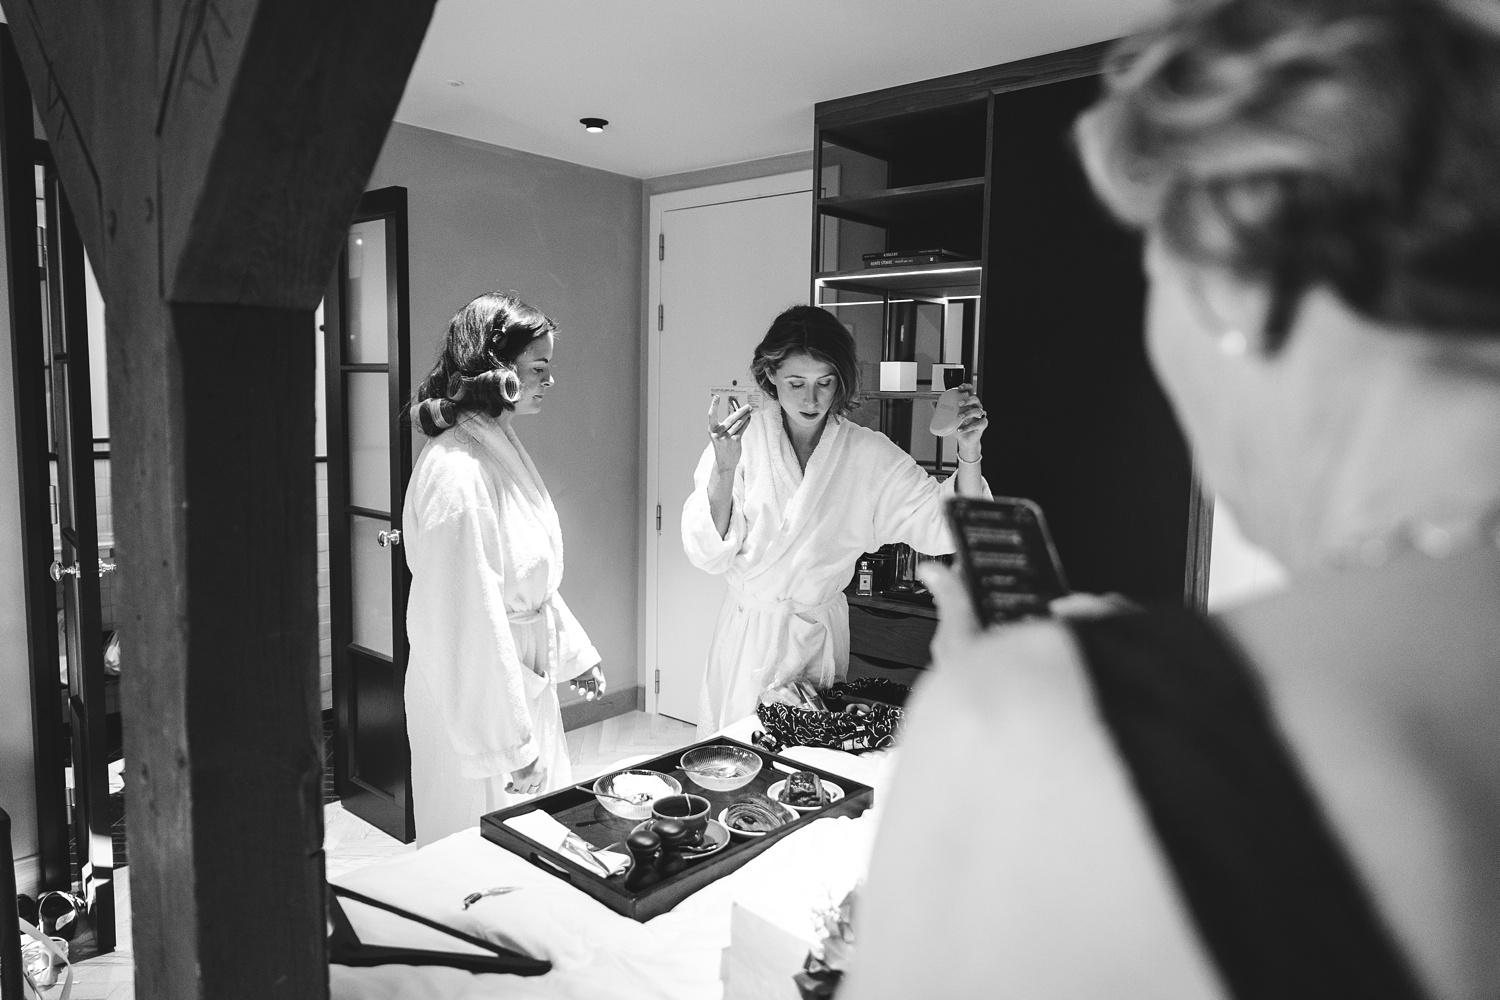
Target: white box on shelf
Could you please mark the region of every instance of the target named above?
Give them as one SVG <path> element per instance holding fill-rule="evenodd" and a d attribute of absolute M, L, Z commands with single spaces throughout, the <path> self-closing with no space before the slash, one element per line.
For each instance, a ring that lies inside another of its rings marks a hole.
<path fill-rule="evenodd" d="M 880 366 L 880 391 L 916 391 L 918 363 L 914 361 L 881 361 Z"/>

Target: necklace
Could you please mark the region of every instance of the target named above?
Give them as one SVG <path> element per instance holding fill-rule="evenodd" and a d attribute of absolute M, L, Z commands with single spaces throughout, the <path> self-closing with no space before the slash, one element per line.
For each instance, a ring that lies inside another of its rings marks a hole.
<path fill-rule="evenodd" d="M 1415 551 L 1433 559 L 1441 559 L 1487 546 L 1500 549 L 1500 503 L 1496 503 L 1476 517 L 1460 518 L 1439 521 L 1413 518 L 1401 520 L 1385 532 L 1373 536 L 1341 543 L 1330 550 L 1321 562 L 1330 569 L 1378 568 L 1407 552 Z"/>

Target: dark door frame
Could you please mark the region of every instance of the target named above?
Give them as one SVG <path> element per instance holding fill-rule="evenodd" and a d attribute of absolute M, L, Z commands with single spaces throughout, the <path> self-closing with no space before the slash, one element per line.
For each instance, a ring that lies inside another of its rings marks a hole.
<path fill-rule="evenodd" d="M 410 786 L 410 754 L 406 736 L 403 686 L 409 651 L 405 625 L 405 608 L 410 576 L 400 544 L 401 508 L 412 466 L 412 437 L 406 404 L 410 391 L 410 340 L 407 189 L 395 185 L 365 193 L 350 223 L 384 220 L 386 228 L 386 284 L 388 300 L 388 349 L 386 365 L 350 364 L 344 357 L 347 324 L 348 254 L 346 245 L 325 301 L 325 361 L 328 467 L 330 612 L 334 729 L 335 788 L 347 809 L 405 843 L 414 840 L 414 817 Z M 387 371 L 390 412 L 390 511 L 376 511 L 351 504 L 344 382 L 347 373 L 382 369 Z M 350 515 L 388 518 L 395 542 L 390 545 L 393 613 L 392 655 L 388 665 L 383 655 L 353 643 Z M 387 770 L 401 772 L 394 788 L 363 779 L 361 739 L 368 734 L 361 724 L 361 697 L 356 672 L 388 670 L 385 710 L 381 720 L 389 727 L 378 735 L 393 742 L 376 752 Z M 400 717 L 399 737 L 389 723 Z"/>
<path fill-rule="evenodd" d="M 11 343 L 18 452 L 22 555 L 31 686 L 35 797 L 40 868 L 39 887 L 43 890 L 67 890 L 71 884 L 61 708 L 57 697 L 37 695 L 58 692 L 59 645 L 57 640 L 55 586 L 49 574 L 53 551 L 45 367 L 35 170 L 38 155 L 47 145 L 35 139 L 33 102 L 8 27 L 0 24 L 0 184 L 5 202 L 4 220 Z"/>
<path fill-rule="evenodd" d="M 60 564 L 49 565 L 51 579 L 61 583 L 67 626 L 68 695 L 67 699 L 73 778 L 72 824 L 81 886 L 90 906 L 98 951 L 111 952 L 115 945 L 114 865 L 109 793 L 103 635 L 99 581 L 102 573 L 115 568 L 99 558 L 88 332 L 86 314 L 84 249 L 51 158 L 45 163 L 46 231 L 53 236 L 46 248 L 53 423 L 58 471 L 58 519 L 61 543 Z"/>

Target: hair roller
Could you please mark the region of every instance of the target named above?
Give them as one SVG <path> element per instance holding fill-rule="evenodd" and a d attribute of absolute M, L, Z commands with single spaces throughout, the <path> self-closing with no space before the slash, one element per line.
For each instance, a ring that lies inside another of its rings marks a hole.
<path fill-rule="evenodd" d="M 499 378 L 499 389 L 503 398 L 509 403 L 514 404 L 519 401 L 521 394 L 521 385 L 517 372 L 512 368 L 507 366 L 498 370 Z"/>
<path fill-rule="evenodd" d="M 445 393 L 446 398 L 455 402 L 462 401 L 468 394 L 466 380 L 460 373 L 454 373 L 448 380 Z"/>
<path fill-rule="evenodd" d="M 466 385 L 472 388 L 478 395 L 494 400 L 502 400 L 508 404 L 514 404 L 519 400 L 521 393 L 520 380 L 514 368 L 503 364 L 470 379 L 465 380 Z"/>
<path fill-rule="evenodd" d="M 437 398 L 429 398 L 418 403 L 413 409 L 413 415 L 423 433 L 429 437 L 436 436 L 453 425 L 455 421 L 456 408 L 450 400 Z"/>

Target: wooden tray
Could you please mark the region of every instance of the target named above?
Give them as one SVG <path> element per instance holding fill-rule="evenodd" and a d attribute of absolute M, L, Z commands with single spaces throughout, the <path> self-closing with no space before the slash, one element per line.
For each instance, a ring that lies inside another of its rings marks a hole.
<path fill-rule="evenodd" d="M 845 797 L 758 838 L 731 837 L 731 843 L 719 852 L 689 864 L 685 870 L 632 894 L 624 888 L 625 872 L 606 879 L 569 854 L 548 849 L 505 824 L 505 820 L 540 808 L 595 847 L 605 847 L 624 840 L 640 821 L 623 819 L 607 812 L 590 792 L 576 788 L 563 789 L 481 817 L 481 835 L 584 891 L 615 911 L 643 922 L 673 908 L 679 901 L 735 870 L 791 832 L 816 819 L 832 816 L 859 816 L 872 804 L 873 790 L 866 784 L 726 738 L 701 741 L 630 767 L 658 771 L 678 779 L 684 791 L 704 796 L 711 804 L 710 816 L 717 817 L 720 811 L 749 792 L 766 793 L 767 788 L 793 771 L 808 770 L 844 789 Z M 698 747 L 723 744 L 740 747 L 761 756 L 763 768 L 750 783 L 732 792 L 712 792 L 697 787 L 678 766 L 683 754 Z M 629 853 L 621 846 L 613 848 L 622 854 Z"/>

